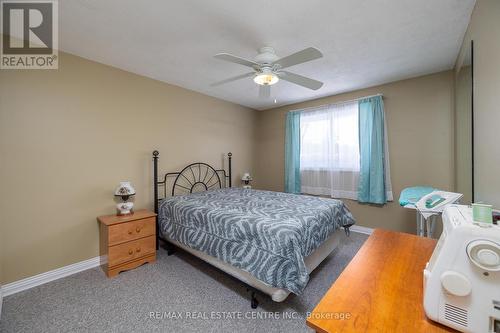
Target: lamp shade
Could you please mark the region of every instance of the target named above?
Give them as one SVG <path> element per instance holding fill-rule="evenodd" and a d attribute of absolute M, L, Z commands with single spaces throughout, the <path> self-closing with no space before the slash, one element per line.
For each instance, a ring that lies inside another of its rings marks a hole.
<path fill-rule="evenodd" d="M 244 181 L 251 181 L 252 179 L 251 175 L 247 172 L 245 173 L 244 174 L 241 180 Z"/>
<path fill-rule="evenodd" d="M 136 194 L 135 190 L 129 181 L 124 181 L 119 184 L 115 191 L 115 196 L 129 196 L 134 195 Z"/>
<path fill-rule="evenodd" d="M 260 85 L 272 85 L 278 82 L 279 81 L 279 77 L 276 75 L 272 73 L 261 73 L 263 74 L 258 74 L 258 75 L 254 77 L 254 82 Z"/>

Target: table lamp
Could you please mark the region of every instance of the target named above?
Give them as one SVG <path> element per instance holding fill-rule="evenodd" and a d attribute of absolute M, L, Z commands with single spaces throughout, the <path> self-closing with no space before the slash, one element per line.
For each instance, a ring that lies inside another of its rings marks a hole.
<path fill-rule="evenodd" d="M 245 189 L 251 189 L 250 181 L 252 181 L 253 180 L 251 176 L 247 171 L 243 176 L 241 180 L 243 181 L 245 185 L 242 187 Z"/>
<path fill-rule="evenodd" d="M 115 189 L 115 197 L 121 197 L 123 202 L 117 204 L 118 215 L 124 215 L 131 214 L 134 204 L 128 201 L 130 197 L 136 194 L 135 190 L 129 181 L 123 181 L 125 182 L 120 182 L 119 186 Z"/>

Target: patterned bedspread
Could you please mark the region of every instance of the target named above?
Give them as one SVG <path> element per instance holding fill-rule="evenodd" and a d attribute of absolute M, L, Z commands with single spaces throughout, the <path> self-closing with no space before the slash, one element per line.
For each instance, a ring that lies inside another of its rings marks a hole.
<path fill-rule="evenodd" d="M 194 249 L 201 251 L 248 272 L 260 280 L 272 286 L 289 290 L 294 293 L 300 294 L 310 278 L 303 260 L 324 242 L 328 237 L 340 227 L 347 227 L 355 223 L 351 214 L 342 201 L 331 199 L 277 192 L 232 188 L 228 188 L 174 197 L 163 200 L 159 208 L 159 221 L 161 234 Z"/>

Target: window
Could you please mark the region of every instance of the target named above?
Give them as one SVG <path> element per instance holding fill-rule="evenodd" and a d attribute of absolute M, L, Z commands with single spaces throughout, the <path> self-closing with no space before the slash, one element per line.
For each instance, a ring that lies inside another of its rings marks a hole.
<path fill-rule="evenodd" d="M 301 169 L 306 170 L 354 171 L 359 173 L 359 144 L 358 121 L 358 102 L 345 103 L 347 104 L 330 106 L 322 110 L 301 113 L 300 125 L 301 141 L 300 161 Z"/>
<path fill-rule="evenodd" d="M 312 111 L 302 112 L 300 116 L 300 168 L 302 183 L 302 193 L 356 199 L 360 166 L 358 120 L 358 101 L 341 104 L 331 105 Z"/>
<path fill-rule="evenodd" d="M 302 193 L 352 199 L 364 203 L 383 204 L 393 200 L 390 175 L 388 143 L 383 100 L 381 94 L 350 101 L 301 110 L 287 112 L 285 130 L 285 191 L 291 193 Z"/>

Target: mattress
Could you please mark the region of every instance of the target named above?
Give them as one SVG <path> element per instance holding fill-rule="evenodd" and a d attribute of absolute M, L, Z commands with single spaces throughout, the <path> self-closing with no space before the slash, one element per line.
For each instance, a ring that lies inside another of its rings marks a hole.
<path fill-rule="evenodd" d="M 169 198 L 162 201 L 159 206 L 158 220 L 162 237 L 174 240 L 188 247 L 205 253 L 244 271 L 271 286 L 288 290 L 299 295 L 308 283 L 309 273 L 304 260 L 340 227 L 349 227 L 355 223 L 352 215 L 342 201 L 331 199 L 285 193 L 236 188 L 230 188 L 203 192 Z"/>

